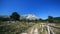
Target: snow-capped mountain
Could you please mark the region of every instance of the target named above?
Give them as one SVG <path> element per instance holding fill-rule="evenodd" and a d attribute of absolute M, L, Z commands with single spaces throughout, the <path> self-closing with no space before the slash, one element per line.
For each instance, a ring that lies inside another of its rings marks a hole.
<path fill-rule="evenodd" d="M 21 19 L 25 18 L 24 19 L 34 20 L 38 18 L 34 15 L 32 14 L 24 14 L 26 15 L 22 15 L 21 18 Z"/>

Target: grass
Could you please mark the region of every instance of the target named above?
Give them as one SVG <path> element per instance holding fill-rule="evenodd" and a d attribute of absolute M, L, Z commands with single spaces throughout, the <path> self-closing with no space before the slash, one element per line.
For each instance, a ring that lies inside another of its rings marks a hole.
<path fill-rule="evenodd" d="M 21 33 L 26 31 L 24 30 L 26 30 L 32 26 L 34 25 L 34 24 L 23 22 L 25 23 L 21 22 L 16 22 L 14 23 L 2 22 L 2 24 L 0 24 L 1 25 L 0 28 L 0 34 L 20 34 Z"/>

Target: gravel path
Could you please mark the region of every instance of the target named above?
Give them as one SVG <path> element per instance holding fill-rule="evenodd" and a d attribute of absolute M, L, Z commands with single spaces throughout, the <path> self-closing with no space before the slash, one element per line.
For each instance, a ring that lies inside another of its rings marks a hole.
<path fill-rule="evenodd" d="M 46 34 L 55 34 L 51 28 L 48 24 L 37 24 L 33 26 L 32 25 L 32 29 L 31 27 L 30 30 L 26 33 L 30 34 L 41 34 L 39 33 Z M 37 27 L 39 26 L 40 28 Z M 39 30 L 40 29 L 40 32 Z M 28 32 L 29 32 L 30 33 L 28 33 Z"/>

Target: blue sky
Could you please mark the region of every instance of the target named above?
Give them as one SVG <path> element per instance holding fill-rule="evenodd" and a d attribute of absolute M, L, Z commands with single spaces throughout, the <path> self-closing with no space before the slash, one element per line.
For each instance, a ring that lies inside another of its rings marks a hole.
<path fill-rule="evenodd" d="M 39 18 L 45 19 L 49 16 L 60 17 L 60 0 L 0 0 L 0 15 L 11 15 L 13 11 L 14 12 L 18 12 L 20 15 L 27 14 L 34 14 L 35 15 Z"/>

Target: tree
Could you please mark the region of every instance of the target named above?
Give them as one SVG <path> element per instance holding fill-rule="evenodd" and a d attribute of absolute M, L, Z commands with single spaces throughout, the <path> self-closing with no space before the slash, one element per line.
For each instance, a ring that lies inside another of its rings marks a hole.
<path fill-rule="evenodd" d="M 39 21 L 43 21 L 40 17 Z"/>
<path fill-rule="evenodd" d="M 48 22 L 51 23 L 53 22 L 53 17 L 52 16 L 48 16 Z"/>
<path fill-rule="evenodd" d="M 17 12 L 13 12 L 11 16 L 9 17 L 12 19 L 16 21 L 16 20 L 20 20 L 20 16 Z"/>

